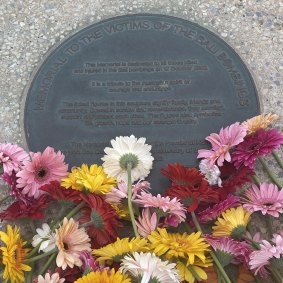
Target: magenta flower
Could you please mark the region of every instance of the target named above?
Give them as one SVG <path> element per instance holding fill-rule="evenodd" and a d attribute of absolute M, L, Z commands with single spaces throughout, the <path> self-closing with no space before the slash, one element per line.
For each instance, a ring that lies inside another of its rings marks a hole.
<path fill-rule="evenodd" d="M 59 150 L 56 154 L 53 148 L 47 147 L 43 153 L 38 152 L 36 153 L 31 153 L 31 161 L 24 161 L 23 163 L 22 170 L 18 172 L 16 176 L 20 179 L 17 180 L 18 185 L 16 186 L 19 188 L 23 188 L 22 193 L 26 194 L 31 197 L 38 198 L 44 192 L 38 189 L 42 186 L 48 184 L 52 181 L 60 181 L 62 178 L 67 176 L 68 165 L 64 163 L 64 156 Z"/>
<path fill-rule="evenodd" d="M 136 221 L 136 224 L 138 228 L 138 231 L 141 236 L 146 238 L 151 232 L 155 230 L 158 224 L 157 219 L 157 215 L 154 211 L 151 215 L 149 207 L 142 210 L 142 216 L 139 216 L 138 221 Z"/>
<path fill-rule="evenodd" d="M 237 122 L 223 129 L 221 129 L 219 134 L 213 133 L 205 139 L 210 142 L 212 146 L 211 150 L 202 149 L 198 151 L 198 155 L 197 158 L 203 158 L 208 159 L 210 166 L 214 165 L 216 161 L 218 166 L 222 166 L 225 160 L 229 162 L 231 161 L 231 156 L 229 152 L 230 149 L 235 146 L 242 142 L 247 133 L 247 127 L 242 125 L 238 122 Z"/>
<path fill-rule="evenodd" d="M 165 223 L 167 217 L 172 216 L 172 215 L 176 217 L 174 223 L 178 223 L 177 225 L 182 222 L 185 221 L 186 216 L 185 215 L 186 209 L 177 198 L 163 197 L 159 194 L 157 196 L 153 196 L 152 194 L 144 192 L 141 192 L 141 194 L 137 196 L 137 199 L 133 201 L 143 207 L 148 207 L 155 208 L 160 210 L 157 214 L 159 213 L 160 215 L 165 217 Z"/>
<path fill-rule="evenodd" d="M 237 169 L 242 165 L 246 166 L 253 169 L 255 160 L 259 156 L 264 156 L 270 153 L 274 150 L 280 147 L 283 142 L 283 135 L 275 129 L 263 130 L 265 129 L 259 129 L 255 134 L 247 137 L 244 142 L 243 142 L 236 147 L 232 157 L 232 161 Z"/>
<path fill-rule="evenodd" d="M 274 217 L 279 217 L 279 213 L 283 213 L 283 190 L 279 190 L 277 186 L 273 184 L 261 183 L 259 189 L 254 183 L 251 189 L 245 190 L 243 200 L 244 205 L 243 206 L 247 211 L 251 212 L 260 211 L 263 215 L 268 214 Z"/>
<path fill-rule="evenodd" d="M 235 264 L 239 264 L 242 263 L 247 265 L 249 261 L 249 256 L 251 252 L 251 250 L 250 245 L 249 245 L 245 242 L 237 241 L 225 236 L 220 237 L 216 237 L 206 234 L 208 235 L 204 235 L 204 236 L 206 240 L 212 247 L 215 251 L 220 251 L 225 253 L 231 255 L 231 263 Z"/>
<path fill-rule="evenodd" d="M 85 273 L 92 271 L 98 271 L 109 270 L 109 267 L 105 267 L 102 265 L 97 261 L 94 258 L 88 250 L 84 250 L 84 251 L 79 252 L 80 259 L 82 262 L 82 266 L 80 267 L 84 272 Z"/>
<path fill-rule="evenodd" d="M 21 169 L 20 168 L 25 160 L 29 160 L 29 156 L 27 152 L 19 146 L 9 143 L 5 143 L 7 144 L 0 144 L 0 165 L 2 165 L 4 170 L 4 173 L 11 175 L 13 171 L 17 172 Z"/>
<path fill-rule="evenodd" d="M 223 212 L 230 208 L 238 206 L 240 201 L 240 198 L 236 196 L 230 194 L 225 200 L 221 202 L 216 204 L 213 206 L 206 209 L 202 211 L 197 214 L 198 221 L 203 224 L 208 222 L 209 221 L 216 220 L 222 213 Z"/>

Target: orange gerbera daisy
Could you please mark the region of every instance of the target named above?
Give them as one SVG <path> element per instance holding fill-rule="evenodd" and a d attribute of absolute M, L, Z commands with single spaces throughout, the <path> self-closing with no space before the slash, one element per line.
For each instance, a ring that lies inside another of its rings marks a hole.
<path fill-rule="evenodd" d="M 90 239 L 86 232 L 84 228 L 78 228 L 79 223 L 75 221 L 71 218 L 71 219 L 64 218 L 62 227 L 60 229 L 56 229 L 56 244 L 59 252 L 57 256 L 56 261 L 57 266 L 65 270 L 68 266 L 72 268 L 75 266 L 81 266 L 82 264 L 79 253 L 84 250 L 91 251 L 90 244 Z"/>

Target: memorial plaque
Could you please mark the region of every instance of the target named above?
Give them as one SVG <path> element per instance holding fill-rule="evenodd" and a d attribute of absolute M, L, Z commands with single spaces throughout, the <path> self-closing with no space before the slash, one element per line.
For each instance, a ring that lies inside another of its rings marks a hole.
<path fill-rule="evenodd" d="M 140 14 L 112 18 L 92 25 L 78 32 L 64 41 L 49 54 L 36 73 L 27 93 L 24 118 L 26 139 L 31 151 L 41 151 L 47 146 L 52 146 L 57 150 L 62 150 L 70 166 L 79 166 L 83 163 L 100 163 L 104 148 L 110 145 L 110 140 L 120 135 L 125 136 L 133 134 L 137 137 L 146 137 L 148 143 L 152 145 L 152 153 L 155 159 L 154 167 L 149 177 L 154 193 L 165 191 L 168 180 L 160 174 L 160 168 L 165 167 L 167 163 L 179 162 L 192 167 L 197 164 L 196 158 L 198 149 L 207 147 L 204 138 L 212 132 L 219 132 L 220 128 L 237 121 L 242 121 L 259 113 L 259 102 L 254 82 L 247 68 L 236 52 L 220 38 L 208 30 L 194 23 L 182 19 L 162 15 Z"/>

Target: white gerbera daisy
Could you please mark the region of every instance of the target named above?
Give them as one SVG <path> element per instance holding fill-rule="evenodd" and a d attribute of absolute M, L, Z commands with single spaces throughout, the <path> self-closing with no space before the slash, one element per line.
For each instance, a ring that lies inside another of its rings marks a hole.
<path fill-rule="evenodd" d="M 210 167 L 208 163 L 209 163 L 207 159 L 203 159 L 200 163 L 199 166 L 201 173 L 203 173 L 205 175 L 205 179 L 209 182 L 210 185 L 215 185 L 217 184 L 220 188 L 221 186 L 222 181 L 220 177 L 221 173 L 219 169 L 216 165 L 211 166 Z"/>
<path fill-rule="evenodd" d="M 40 246 L 38 252 L 42 251 L 45 253 L 46 253 L 54 249 L 55 247 L 55 233 L 51 233 L 51 231 L 49 226 L 47 223 L 43 223 L 42 225 L 42 229 L 38 228 L 36 230 L 37 234 L 33 237 L 32 246 L 35 247 L 39 244 L 40 244 Z"/>
<path fill-rule="evenodd" d="M 131 135 L 130 137 L 126 136 L 117 137 L 111 141 L 112 148 L 106 147 L 104 151 L 105 151 L 106 155 L 101 159 L 104 161 L 103 166 L 105 171 L 109 176 L 114 177 L 119 181 L 123 180 L 127 182 L 127 167 L 130 163 L 131 169 L 131 178 L 132 182 L 136 181 L 142 178 L 145 178 L 149 174 L 154 159 L 150 152 L 152 146 L 145 144 L 146 138 L 141 138 L 137 139 L 135 136 Z"/>
<path fill-rule="evenodd" d="M 141 252 L 141 253 L 134 252 L 132 257 L 130 256 L 125 256 L 122 262 L 120 269 L 123 273 L 128 272 L 133 276 L 141 278 L 141 283 L 147 283 L 151 281 L 149 280 L 154 280 L 154 282 L 167 283 L 179 283 L 180 281 L 179 276 L 176 269 L 175 270 L 176 264 L 174 263 L 170 263 L 167 261 L 163 261 L 153 253 L 145 253 Z"/>

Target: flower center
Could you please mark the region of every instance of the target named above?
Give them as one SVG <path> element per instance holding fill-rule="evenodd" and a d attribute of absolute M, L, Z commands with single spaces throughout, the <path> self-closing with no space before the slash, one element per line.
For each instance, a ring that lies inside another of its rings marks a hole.
<path fill-rule="evenodd" d="M 68 250 L 69 248 L 68 244 L 64 242 L 63 241 L 63 246 L 64 250 Z"/>
<path fill-rule="evenodd" d="M 46 177 L 48 171 L 44 168 L 42 167 L 41 167 L 37 170 L 36 175 L 38 178 L 39 179 L 44 179 L 42 178 Z"/>
<path fill-rule="evenodd" d="M 120 167 L 125 170 L 127 170 L 127 165 L 130 164 L 131 164 L 131 169 L 133 169 L 138 166 L 139 161 L 137 156 L 131 153 L 127 153 L 127 154 L 122 155 L 119 161 Z"/>

